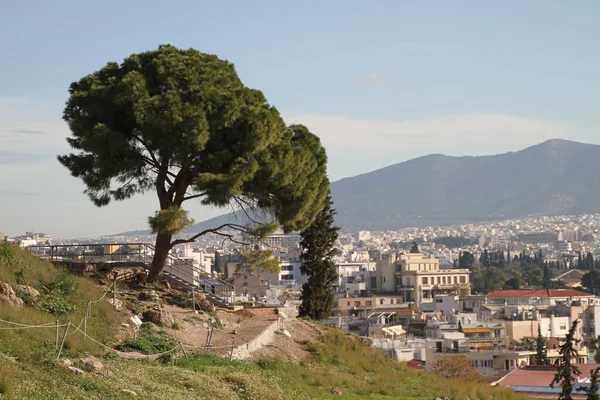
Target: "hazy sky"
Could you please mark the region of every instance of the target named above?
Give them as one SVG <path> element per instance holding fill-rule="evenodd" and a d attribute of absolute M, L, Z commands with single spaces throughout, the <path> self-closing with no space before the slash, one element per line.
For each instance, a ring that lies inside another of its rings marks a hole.
<path fill-rule="evenodd" d="M 402 1 L 303 0 L 201 1 L 102 0 L 98 1 L 0 0 L 0 232 L 16 235 L 28 230 L 45 231 L 56 237 L 87 237 L 147 227 L 146 219 L 158 206 L 152 194 L 96 209 L 82 192 L 84 186 L 56 162 L 56 154 L 69 151 L 64 138 L 70 134 L 60 117 L 70 83 L 114 60 L 119 62 L 132 53 L 154 49 L 161 43 L 213 53 L 234 63 L 245 85 L 261 89 L 288 122 L 303 123 L 320 136 L 329 153 L 329 171 L 332 181 L 431 153 L 474 155 L 511 151 L 556 137 L 600 144 L 600 39 L 600 1 L 576 1 Z M 191 214 L 198 222 L 220 212 L 194 205 Z"/>

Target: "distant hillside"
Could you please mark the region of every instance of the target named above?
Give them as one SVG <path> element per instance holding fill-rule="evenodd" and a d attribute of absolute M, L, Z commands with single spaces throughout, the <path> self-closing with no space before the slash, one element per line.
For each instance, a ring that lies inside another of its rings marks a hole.
<path fill-rule="evenodd" d="M 600 212 L 600 176 L 597 171 L 600 164 L 600 146 L 561 140 L 551 140 L 516 152 L 491 156 L 469 157 L 453 157 L 441 155 L 429 155 L 354 177 L 343 179 L 332 184 L 332 192 L 338 214 L 338 223 L 346 230 L 357 230 L 361 229 L 382 230 L 414 226 L 440 225 L 473 222 L 491 219 L 543 215 Z"/>
<path fill-rule="evenodd" d="M 414 226 L 443 225 L 478 222 L 490 219 L 524 217 L 531 215 L 544 215 L 590 213 L 600 212 L 600 175 L 597 171 L 600 164 L 600 146 L 555 139 L 515 152 L 489 156 L 474 156 L 454 157 L 442 155 L 428 155 L 357 176 L 346 178 L 332 183 L 331 188 L 337 214 L 337 222 L 344 231 L 369 230 L 391 230 Z M 231 217 L 224 215 L 199 223 L 190 228 L 191 233 L 229 221 Z"/>

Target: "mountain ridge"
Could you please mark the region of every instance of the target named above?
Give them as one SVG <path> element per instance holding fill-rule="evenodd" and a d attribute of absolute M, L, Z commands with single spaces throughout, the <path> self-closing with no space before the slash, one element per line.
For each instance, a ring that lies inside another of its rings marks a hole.
<path fill-rule="evenodd" d="M 501 218 L 516 218 L 531 215 L 554 215 L 558 213 L 575 213 L 600 212 L 600 178 L 594 174 L 600 162 L 600 145 L 583 143 L 562 139 L 551 139 L 517 151 L 491 155 L 471 156 L 451 156 L 440 154 L 425 155 L 351 177 L 343 178 L 330 184 L 337 215 L 336 222 L 344 231 L 369 230 L 391 230 L 414 226 L 449 225 L 469 223 Z M 224 214 L 201 222 L 188 229 L 190 233 L 218 225 L 232 220 L 231 214 Z"/>

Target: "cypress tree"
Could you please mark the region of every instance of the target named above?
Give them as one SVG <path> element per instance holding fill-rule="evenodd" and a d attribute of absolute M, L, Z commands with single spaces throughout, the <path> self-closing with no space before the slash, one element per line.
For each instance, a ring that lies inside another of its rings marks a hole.
<path fill-rule="evenodd" d="M 576 319 L 572 325 L 566 337 L 565 344 L 561 345 L 559 353 L 560 357 L 555 363 L 557 371 L 553 380 L 550 385 L 553 389 L 555 384 L 561 384 L 561 391 L 558 400 L 573 400 L 572 391 L 573 393 L 573 385 L 576 381 L 576 376 L 580 375 L 580 371 L 575 363 L 578 356 L 578 352 L 575 345 L 580 341 L 575 338 L 575 334 L 578 322 Z"/>
<path fill-rule="evenodd" d="M 550 272 L 548 264 L 544 264 L 543 275 L 543 286 L 545 289 L 549 289 L 551 285 L 551 281 Z"/>
<path fill-rule="evenodd" d="M 334 218 L 336 211 L 332 207 L 333 203 L 329 193 L 325 206 L 318 215 L 313 224 L 301 232 L 301 240 L 300 245 L 303 250 L 300 257 L 302 262 L 301 273 L 308 276 L 308 281 L 303 284 L 301 297 L 302 303 L 299 309 L 300 316 L 308 316 L 315 320 L 321 320 L 330 316 L 334 305 L 334 296 L 332 287 L 338 277 L 333 258 L 336 253 L 334 246 L 340 227 L 334 226 Z"/>
<path fill-rule="evenodd" d="M 600 373 L 600 367 L 591 371 L 591 375 L 590 386 L 591 387 L 586 390 L 588 397 L 585 399 L 590 400 L 600 400 L 600 394 L 597 392 L 599 391 L 598 384 L 598 380 Z"/>
<path fill-rule="evenodd" d="M 538 334 L 536 340 L 536 354 L 535 365 L 548 365 L 549 363 L 547 356 L 547 352 L 545 342 L 541 332 L 541 326 L 538 322 Z"/>
<path fill-rule="evenodd" d="M 464 333 L 461 321 L 459 319 L 458 324 L 458 332 Z"/>
<path fill-rule="evenodd" d="M 420 253 L 420 250 L 418 245 L 416 241 L 417 240 L 413 240 L 412 245 L 411 243 L 410 253 Z"/>

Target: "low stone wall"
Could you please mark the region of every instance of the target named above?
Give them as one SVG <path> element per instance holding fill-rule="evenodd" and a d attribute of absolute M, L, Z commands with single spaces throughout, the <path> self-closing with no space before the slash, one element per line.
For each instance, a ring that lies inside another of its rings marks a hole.
<path fill-rule="evenodd" d="M 280 320 L 274 321 L 268 326 L 258 335 L 253 339 L 246 343 L 235 347 L 232 354 L 232 358 L 241 360 L 249 358 L 253 352 L 261 348 L 265 345 L 273 341 L 275 333 L 280 327 Z"/>

